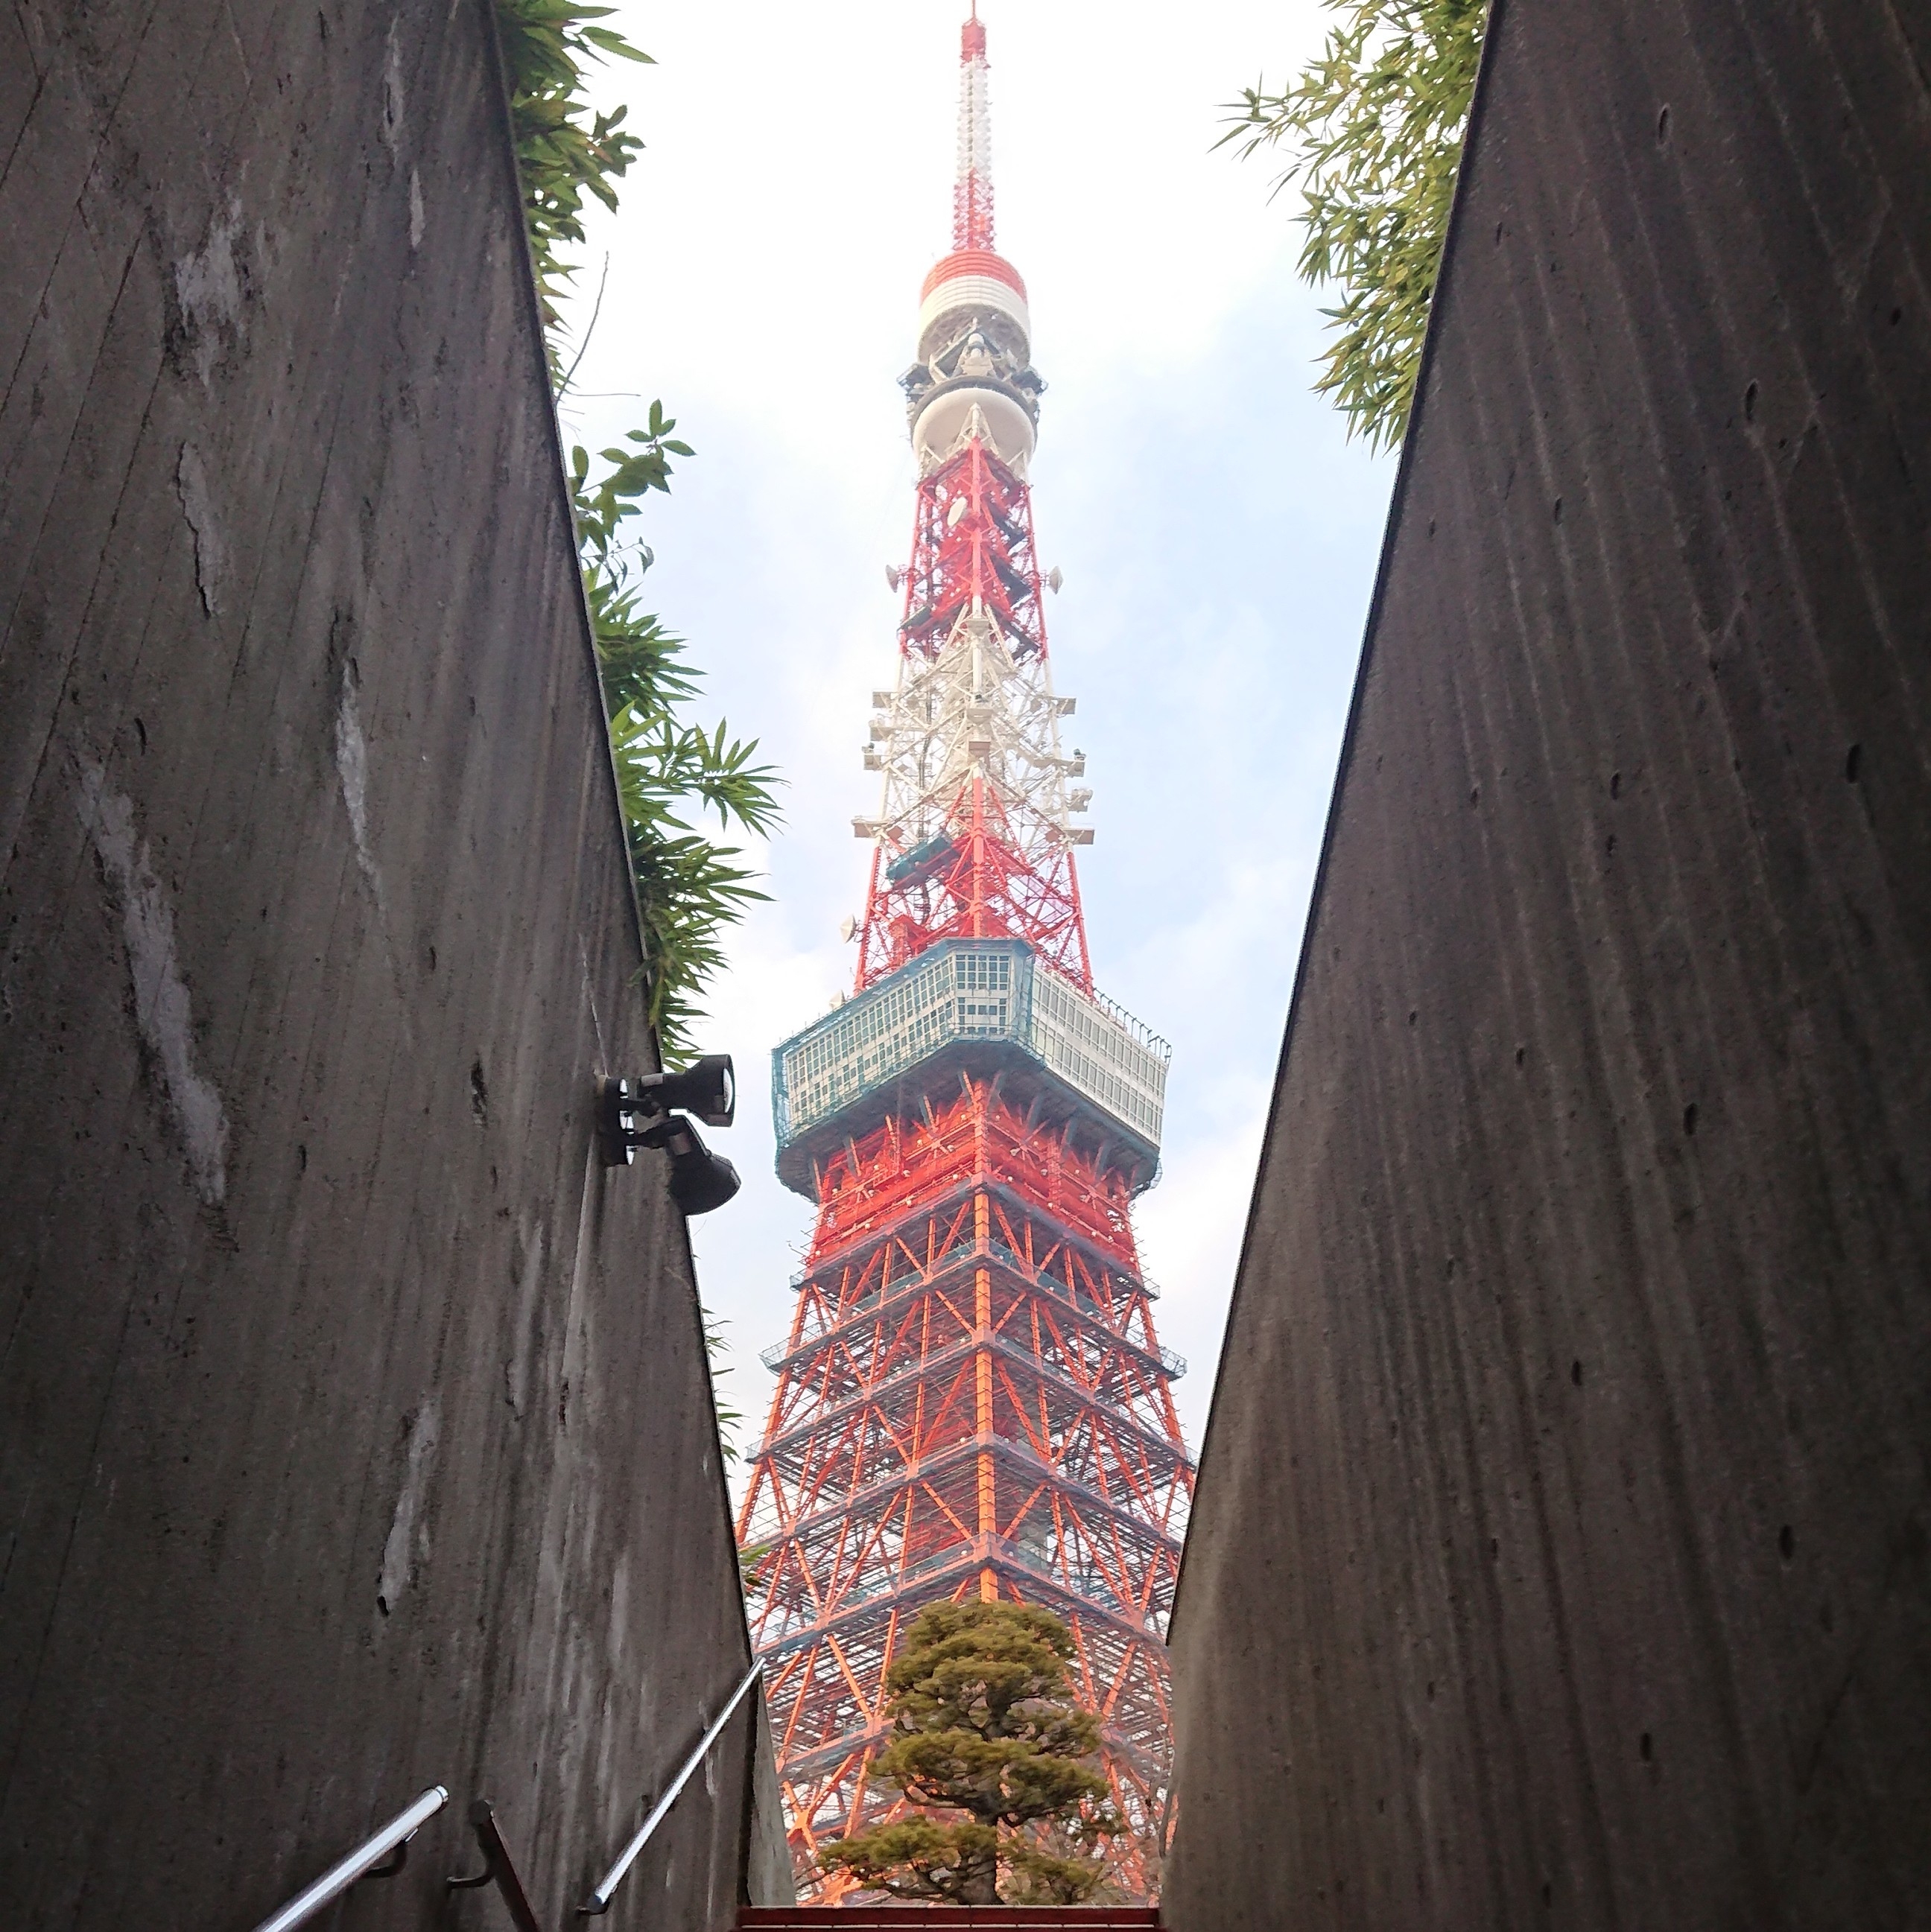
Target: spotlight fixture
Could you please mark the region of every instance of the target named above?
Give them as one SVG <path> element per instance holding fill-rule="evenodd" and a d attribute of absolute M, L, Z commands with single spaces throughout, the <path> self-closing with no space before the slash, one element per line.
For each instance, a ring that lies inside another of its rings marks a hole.
<path fill-rule="evenodd" d="M 728 1126 L 734 1118 L 734 1071 L 729 1054 L 706 1055 L 683 1072 L 603 1078 L 598 1087 L 597 1126 L 602 1159 L 610 1167 L 629 1165 L 638 1148 L 662 1148 L 671 1154 L 672 1196 L 687 1215 L 707 1212 L 724 1204 L 737 1192 L 741 1182 L 732 1162 L 707 1149 L 686 1113 L 708 1124 Z"/>
<path fill-rule="evenodd" d="M 629 1082 L 632 1112 L 653 1114 L 677 1111 L 686 1112 L 709 1126 L 723 1127 L 732 1125 L 734 1113 L 735 1087 L 733 1060 L 728 1054 L 704 1055 L 684 1071 L 639 1076 Z"/>
<path fill-rule="evenodd" d="M 742 1182 L 733 1162 L 708 1149 L 688 1118 L 673 1115 L 645 1131 L 636 1144 L 663 1147 L 671 1155 L 670 1188 L 674 1200 L 687 1216 L 707 1213 L 727 1203 L 739 1191 Z"/>

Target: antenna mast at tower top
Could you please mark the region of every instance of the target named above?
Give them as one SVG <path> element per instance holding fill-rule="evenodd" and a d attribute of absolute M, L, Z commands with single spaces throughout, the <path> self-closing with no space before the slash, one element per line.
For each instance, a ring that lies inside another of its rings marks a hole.
<path fill-rule="evenodd" d="M 994 244 L 993 196 L 990 163 L 990 136 L 986 28 L 977 19 L 975 7 L 962 28 L 960 89 L 953 245 L 955 250 L 991 249 Z"/>

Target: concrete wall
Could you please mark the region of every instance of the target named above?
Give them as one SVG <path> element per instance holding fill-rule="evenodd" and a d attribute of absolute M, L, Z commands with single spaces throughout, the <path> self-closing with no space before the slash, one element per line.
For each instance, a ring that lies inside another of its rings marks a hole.
<path fill-rule="evenodd" d="M 334 1923 L 355 1928 L 500 1922 L 493 1898 L 441 1906 L 443 1874 L 472 1864 L 464 1805 L 491 1797 L 546 1922 L 559 1926 L 749 1661 L 687 1244 L 657 1155 L 611 1176 L 595 1160 L 589 1101 L 598 1070 L 647 1065 L 635 929 L 530 290 L 502 103 L 482 0 L 89 2 L 0 13 L 0 1892 L 9 1927 L 246 1928 L 429 1784 L 453 1794 L 401 1878 L 359 1890 Z M 749 1718 L 738 1720 L 609 1922 L 728 1923 L 746 1874 L 784 1870 L 770 1785 L 748 1825 Z"/>
<path fill-rule="evenodd" d="M 1931 1923 L 1931 28 L 1923 9 L 1845 0 L 1503 0 L 1441 290 L 1420 415 L 1404 460 L 1248 1232 L 1175 1622 L 1179 1822 L 1164 1904 L 1182 1928 L 1883 1928 Z"/>

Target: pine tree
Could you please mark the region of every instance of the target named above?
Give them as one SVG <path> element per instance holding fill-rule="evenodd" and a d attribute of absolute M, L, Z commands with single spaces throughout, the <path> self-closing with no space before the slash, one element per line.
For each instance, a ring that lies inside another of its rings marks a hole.
<path fill-rule="evenodd" d="M 875 1762 L 874 1775 L 899 1787 L 913 1803 L 943 1815 L 911 1817 L 829 1845 L 819 1853 L 821 1864 L 899 1898 L 941 1900 L 956 1904 L 1074 1903 L 1092 1898 L 1105 1876 L 1096 1848 L 1123 1828 L 1104 1778 L 1086 1764 L 1098 1745 L 1097 1720 L 1073 1702 L 1067 1667 L 1074 1646 L 1066 1625 L 1050 1612 L 1021 1604 L 970 1602 L 929 1605 L 912 1624 L 886 1678 L 895 1735 Z"/>

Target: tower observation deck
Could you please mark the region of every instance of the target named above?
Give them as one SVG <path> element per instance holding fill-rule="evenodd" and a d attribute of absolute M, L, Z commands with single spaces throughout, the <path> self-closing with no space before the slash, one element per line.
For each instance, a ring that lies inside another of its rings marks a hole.
<path fill-rule="evenodd" d="M 1028 478 L 1041 404 L 1025 284 L 995 248 L 984 26 L 964 25 L 953 248 L 925 278 L 914 364 L 902 379 L 918 474 L 909 566 L 889 575 L 903 596 L 895 682 L 875 692 L 865 766 L 882 775 L 878 810 L 853 824 L 872 851 L 853 994 L 773 1054 L 779 1175 L 815 1204 L 817 1220 L 788 1336 L 764 1357 L 778 1382 L 738 1521 L 801 1891 L 824 1900 L 837 1895 L 813 1862 L 818 1846 L 891 1816 L 902 1801 L 869 1774 L 888 1730 L 884 1679 L 905 1626 L 929 1602 L 971 1598 L 1025 1600 L 1053 1610 L 1074 1632 L 1078 1692 L 1100 1719 L 1105 1769 L 1132 1833 L 1115 1844 L 1112 1879 L 1123 1902 L 1152 1893 L 1170 1751 L 1166 1631 L 1193 1478 L 1170 1390 L 1184 1365 L 1158 1343 L 1130 1204 L 1156 1178 L 1169 1047 L 1094 988 L 1074 854 L 1091 842 L 1083 752 L 1063 742 L 1074 701 L 1054 690 L 1043 602 Z"/>

